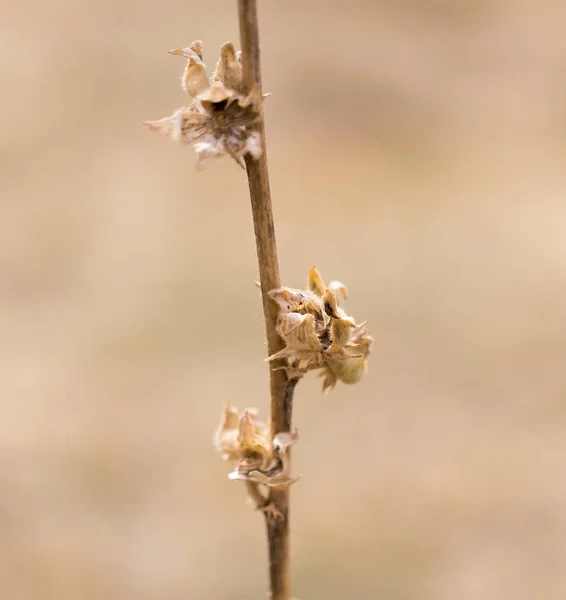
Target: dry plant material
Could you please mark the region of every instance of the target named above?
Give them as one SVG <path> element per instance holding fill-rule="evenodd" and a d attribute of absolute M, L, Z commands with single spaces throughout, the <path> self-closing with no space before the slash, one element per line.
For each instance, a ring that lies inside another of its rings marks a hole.
<path fill-rule="evenodd" d="M 333 389 L 338 380 L 349 384 L 358 382 L 365 372 L 373 338 L 367 334 L 366 326 L 367 321 L 357 324 L 353 317 L 347 315 L 342 306 L 348 295 L 347 286 L 337 281 L 331 282 L 327 288 L 318 270 L 313 266 L 308 275 L 306 291 L 284 287 L 270 291 L 268 295 L 279 305 L 280 309 L 276 330 L 285 343 L 285 348 L 269 357 L 268 361 L 284 358 L 288 363 L 286 370 L 289 377 L 297 378 L 312 369 L 322 369 L 321 375 L 324 377 L 323 390 L 326 394 Z"/>
<path fill-rule="evenodd" d="M 235 465 L 229 479 L 244 482 L 249 496 L 256 508 L 266 514 L 271 600 L 291 600 L 289 504 L 289 487 L 301 477 L 292 476 L 290 451 L 298 436 L 292 425 L 293 395 L 298 381 L 309 370 L 319 370 L 324 379 L 323 392 L 329 392 L 339 380 L 349 384 L 358 382 L 365 371 L 372 340 L 366 330 L 366 322 L 358 324 L 343 308 L 348 295 L 347 287 L 339 282 L 331 282 L 327 287 L 316 267 L 311 268 L 305 290 L 281 287 L 265 146 L 256 0 L 237 0 L 242 51 L 237 53 L 231 41 L 222 45 L 214 73 L 209 77 L 203 62 L 202 41 L 195 41 L 190 46 L 171 49 L 170 54 L 182 56 L 187 60 L 180 84 L 190 102 L 163 119 L 145 122 L 152 130 L 193 146 L 198 156 L 197 169 L 210 158 L 229 156 L 247 171 L 257 251 L 270 370 L 271 414 L 267 424 L 259 420 L 257 410 L 250 408 L 241 413 L 227 402 L 213 440 L 223 458 Z"/>
<path fill-rule="evenodd" d="M 201 168 L 208 159 L 227 155 L 233 158 L 244 169 L 243 157 L 248 154 L 257 160 L 262 152 L 262 143 L 260 134 L 256 127 L 262 116 L 262 97 L 258 86 L 254 87 L 248 95 L 242 94 L 242 66 L 231 42 L 226 42 L 221 48 L 221 54 L 214 72 L 210 80 L 207 75 L 205 66 L 202 60 L 202 41 L 195 41 L 188 47 L 169 50 L 171 54 L 187 57 L 187 64 L 181 79 L 181 86 L 190 99 L 190 104 L 175 111 L 172 115 L 156 121 L 145 121 L 152 130 L 187 144 L 192 144 L 198 156 L 197 168 Z"/>
<path fill-rule="evenodd" d="M 222 415 L 221 422 L 215 434 L 215 443 L 217 450 L 221 452 L 223 459 L 236 463 L 236 469 L 228 476 L 232 480 L 251 481 L 268 487 L 279 488 L 287 487 L 300 478 L 291 476 L 288 449 L 297 439 L 297 433 L 279 433 L 271 440 L 270 427 L 257 419 L 258 411 L 254 409 L 247 409 L 241 414 L 227 402 Z"/>

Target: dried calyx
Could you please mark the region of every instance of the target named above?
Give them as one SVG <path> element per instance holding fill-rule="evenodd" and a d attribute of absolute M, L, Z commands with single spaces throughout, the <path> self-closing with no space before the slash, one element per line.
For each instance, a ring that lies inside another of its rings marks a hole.
<path fill-rule="evenodd" d="M 178 109 L 171 116 L 155 121 L 145 121 L 151 129 L 181 142 L 193 144 L 198 156 L 197 168 L 201 166 L 207 159 L 226 155 L 230 156 L 243 168 L 243 158 L 247 153 L 256 159 L 262 155 L 262 139 L 256 127 L 261 118 L 263 98 L 257 85 L 247 96 L 242 94 L 242 68 L 239 55 L 231 42 L 226 42 L 221 48 L 221 54 L 212 77 L 208 78 L 202 58 L 202 42 L 194 41 L 190 47 L 171 50 L 171 54 L 184 56 L 188 61 L 181 79 L 181 86 L 191 100 L 189 106 Z"/>
<path fill-rule="evenodd" d="M 288 486 L 299 479 L 290 476 L 290 462 L 288 449 L 297 439 L 297 433 L 278 433 L 271 442 L 269 426 L 257 419 L 257 410 L 248 408 L 241 416 L 236 408 L 227 403 L 222 414 L 221 422 L 215 434 L 215 445 L 222 454 L 223 459 L 232 461 L 237 463 L 236 469 L 228 476 L 232 480 L 243 480 L 275 488 L 280 488 Z"/>
<path fill-rule="evenodd" d="M 285 348 L 269 357 L 269 361 L 283 358 L 287 360 L 288 365 L 286 369 L 290 378 L 299 377 L 309 370 L 321 369 L 324 377 L 323 389 L 325 393 L 333 389 L 338 380 L 347 383 L 355 383 L 360 380 L 366 369 L 366 363 L 373 338 L 367 334 L 366 326 L 367 321 L 358 325 L 353 318 L 344 312 L 343 303 L 348 295 L 347 288 L 340 282 L 331 282 L 327 288 L 318 270 L 313 266 L 309 273 L 306 291 L 283 287 L 269 292 L 269 296 L 279 304 L 280 310 L 276 330 L 285 343 Z"/>

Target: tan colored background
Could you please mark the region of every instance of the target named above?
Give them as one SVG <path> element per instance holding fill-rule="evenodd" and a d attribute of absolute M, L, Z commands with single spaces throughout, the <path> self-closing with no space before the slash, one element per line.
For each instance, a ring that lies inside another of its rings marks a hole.
<path fill-rule="evenodd" d="M 295 453 L 295 470 L 305 476 L 293 491 L 295 591 L 300 600 L 558 600 L 566 597 L 566 201 L 566 48 L 562 2 L 483 0 L 261 2 L 264 86 L 273 93 L 267 104 L 269 153 L 282 273 L 287 284 L 300 287 L 311 264 L 350 286 L 349 310 L 360 320 L 367 318 L 376 341 L 368 375 L 355 387 L 340 386 L 326 399 L 312 373 L 297 389 L 295 417 L 302 437 Z M 210 441 L 224 400 L 267 411 L 267 376 L 252 230 L 245 177 L 228 159 L 197 173 L 192 151 L 148 132 L 140 121 L 164 116 L 185 102 L 177 81 L 184 62 L 165 51 L 199 38 L 205 41 L 205 62 L 212 68 L 221 42 L 237 38 L 235 1 L 202 2 L 165 0 L 159 2 L 35 0 L 4 5 L 1 27 L 0 382 L 0 596 L 8 600 L 246 600 L 265 597 L 266 573 L 262 520 L 246 507 L 243 488 L 225 478 L 230 468 L 215 455 Z"/>

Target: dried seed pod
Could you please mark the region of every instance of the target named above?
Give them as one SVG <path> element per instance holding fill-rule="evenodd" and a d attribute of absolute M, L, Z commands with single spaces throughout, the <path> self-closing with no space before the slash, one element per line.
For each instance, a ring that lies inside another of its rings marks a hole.
<path fill-rule="evenodd" d="M 195 97 L 193 106 L 176 111 L 170 118 L 145 122 L 150 128 L 186 143 L 192 143 L 199 157 L 199 168 L 207 159 L 229 155 L 244 169 L 242 157 L 248 153 L 257 159 L 261 155 L 262 149 L 259 132 L 248 129 L 260 119 L 261 108 L 256 102 L 258 92 L 253 92 L 247 97 L 239 96 L 232 90 L 227 89 L 222 83 L 217 82 Z"/>
<path fill-rule="evenodd" d="M 214 442 L 217 449 L 225 460 L 242 460 L 253 457 L 260 460 L 260 464 L 269 462 L 272 458 L 271 444 L 269 440 L 269 427 L 257 419 L 257 410 L 253 408 L 247 408 L 243 415 L 240 415 L 237 409 L 227 402 L 222 413 L 221 421 L 214 435 Z"/>
<path fill-rule="evenodd" d="M 255 505 L 258 509 L 272 513 L 273 509 L 257 488 L 259 484 L 271 487 L 284 487 L 290 485 L 299 479 L 291 476 L 288 449 L 298 438 L 297 433 L 278 433 L 271 442 L 268 426 L 257 420 L 257 410 L 248 408 L 240 417 L 238 410 L 227 403 L 224 408 L 220 424 L 215 433 L 214 439 L 216 448 L 221 452 L 223 458 L 237 463 L 236 469 L 229 475 L 229 479 L 246 481 L 253 485 L 248 490 Z"/>
<path fill-rule="evenodd" d="M 275 329 L 285 343 L 285 348 L 269 357 L 267 360 L 286 359 L 288 364 L 286 369 L 290 377 L 300 376 L 309 370 L 321 368 L 324 378 L 323 391 L 327 392 L 333 388 L 338 380 L 348 383 L 354 383 L 361 378 L 366 369 L 366 359 L 370 350 L 372 339 L 367 333 L 365 323 L 356 326 L 355 320 L 344 312 L 343 303 L 348 295 L 347 286 L 337 281 L 332 282 L 327 289 L 320 273 L 313 265 L 307 279 L 307 290 L 298 290 L 286 287 L 271 291 L 269 295 L 278 303 L 281 309 Z"/>
<path fill-rule="evenodd" d="M 234 50 L 234 45 L 227 41 L 222 47 L 219 61 L 211 82 L 207 77 L 205 67 L 202 61 L 202 43 L 196 40 L 190 47 L 171 50 L 170 53 L 187 57 L 187 65 L 182 78 L 182 87 L 192 100 L 191 104 L 174 112 L 171 116 L 155 121 L 145 121 L 152 130 L 183 142 L 193 144 L 198 156 L 197 168 L 200 168 L 208 159 L 227 155 L 233 158 L 244 169 L 243 157 L 249 155 L 257 160 L 263 152 L 262 139 L 257 127 L 262 115 L 263 98 L 258 85 L 246 96 L 239 93 L 241 89 L 241 65 Z"/>

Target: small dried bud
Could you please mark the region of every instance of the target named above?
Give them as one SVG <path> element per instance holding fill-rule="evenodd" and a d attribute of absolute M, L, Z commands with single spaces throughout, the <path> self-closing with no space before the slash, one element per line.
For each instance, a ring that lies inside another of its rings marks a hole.
<path fill-rule="evenodd" d="M 242 86 L 242 66 L 236 55 L 233 44 L 228 42 L 222 46 L 217 68 L 210 81 L 207 75 L 205 66 L 202 61 L 202 42 L 196 41 L 189 46 L 170 50 L 171 54 L 184 56 L 188 61 L 181 80 L 182 87 L 192 101 L 189 106 L 176 111 L 169 117 L 156 121 L 145 122 L 151 129 L 174 139 L 193 144 L 199 159 L 196 167 L 201 167 L 207 159 L 229 155 L 244 169 L 243 157 L 248 154 L 257 160 L 261 155 L 263 150 L 261 137 L 256 125 L 261 121 L 263 98 L 257 86 L 246 96 L 240 94 Z"/>
<path fill-rule="evenodd" d="M 285 343 L 285 348 L 271 356 L 267 360 L 287 359 L 288 365 L 287 370 L 290 376 L 297 377 L 309 370 L 322 368 L 325 379 L 323 385 L 323 392 L 331 391 L 338 379 L 348 384 L 359 381 L 366 369 L 366 359 L 370 351 L 372 340 L 367 334 L 365 323 L 356 326 L 355 320 L 346 314 L 342 306 L 348 294 L 346 286 L 339 282 L 332 282 L 327 289 L 318 270 L 313 266 L 309 272 L 306 291 L 287 288 L 282 288 L 269 292 L 270 297 L 278 303 L 281 309 L 276 326 L 276 331 Z"/>

